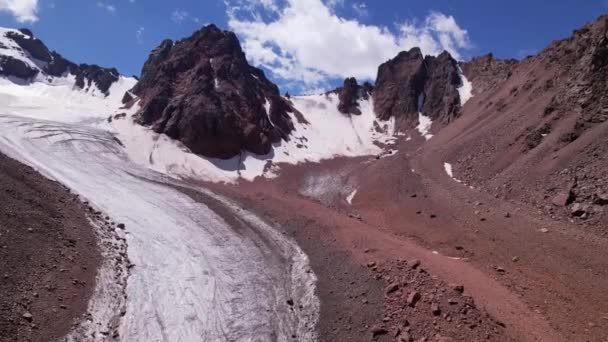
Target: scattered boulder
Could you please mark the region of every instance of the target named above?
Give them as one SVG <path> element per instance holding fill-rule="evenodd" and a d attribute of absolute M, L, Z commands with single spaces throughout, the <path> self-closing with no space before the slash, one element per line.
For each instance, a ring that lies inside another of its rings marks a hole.
<path fill-rule="evenodd" d="M 415 259 L 411 261 L 410 268 L 412 269 L 416 269 L 421 265 L 421 261 L 417 259 Z"/>
<path fill-rule="evenodd" d="M 577 217 L 579 217 L 586 216 L 588 212 L 589 206 L 584 204 L 578 203 L 574 203 L 571 208 L 571 215 Z"/>
<path fill-rule="evenodd" d="M 25 312 L 22 316 L 25 320 L 29 322 L 33 321 L 33 315 L 29 312 Z"/>
<path fill-rule="evenodd" d="M 399 288 L 399 284 L 395 283 L 391 283 L 386 289 L 386 293 L 387 295 L 392 293 L 398 290 Z"/>
<path fill-rule="evenodd" d="M 438 303 L 435 302 L 431 304 L 431 311 L 433 315 L 438 316 L 441 314 L 441 310 Z"/>
<path fill-rule="evenodd" d="M 386 335 L 388 332 L 388 330 L 384 327 L 381 325 L 374 325 L 370 330 L 372 334 L 373 338 L 374 337 L 382 335 Z"/>
<path fill-rule="evenodd" d="M 400 342 L 413 342 L 414 340 L 411 335 L 407 332 L 403 332 L 403 333 L 399 335 L 398 340 Z"/>
<path fill-rule="evenodd" d="M 594 201 L 595 204 L 603 206 L 606 205 L 608 205 L 608 193 L 600 193 L 596 194 Z"/>
<path fill-rule="evenodd" d="M 464 293 L 464 286 L 462 285 L 452 285 L 452 289 L 456 292 L 460 293 L 460 294 Z"/>
<path fill-rule="evenodd" d="M 566 192 L 562 192 L 553 197 L 552 202 L 555 206 L 559 206 L 561 207 L 569 205 L 574 200 L 574 196 L 571 190 Z"/>
<path fill-rule="evenodd" d="M 417 303 L 421 298 L 421 294 L 419 292 L 415 291 L 412 291 L 408 296 L 406 300 L 407 305 L 411 307 L 415 307 Z"/>

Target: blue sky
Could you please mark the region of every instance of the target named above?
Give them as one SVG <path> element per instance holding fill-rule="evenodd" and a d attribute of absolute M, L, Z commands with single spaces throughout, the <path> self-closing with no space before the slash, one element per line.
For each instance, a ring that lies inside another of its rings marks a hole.
<path fill-rule="evenodd" d="M 555 39 L 567 37 L 574 29 L 608 11 L 608 0 L 549 1 L 513 0 L 509 1 L 437 0 L 418 1 L 396 0 L 197 0 L 17 0 L 11 1 L 0 0 L 0 27 L 28 27 L 49 46 L 75 62 L 84 62 L 117 67 L 123 74 L 138 75 L 150 51 L 166 38 L 177 39 L 185 37 L 208 22 L 236 31 L 243 43 L 250 62 L 264 67 L 271 78 L 283 89 L 295 92 L 307 92 L 335 86 L 342 78 L 352 74 L 361 78 L 373 79 L 374 71 L 378 64 L 394 55 L 397 50 L 423 44 L 423 52 L 431 55 L 445 48 L 463 60 L 492 51 L 498 57 L 520 58 L 539 50 Z"/>

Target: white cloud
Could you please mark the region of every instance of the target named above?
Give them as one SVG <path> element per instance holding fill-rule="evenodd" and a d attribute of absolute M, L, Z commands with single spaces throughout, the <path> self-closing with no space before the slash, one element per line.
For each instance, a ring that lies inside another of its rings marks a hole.
<path fill-rule="evenodd" d="M 0 0 L 0 12 L 9 12 L 19 22 L 36 22 L 38 19 L 37 15 L 38 9 L 38 0 Z"/>
<path fill-rule="evenodd" d="M 114 5 L 101 1 L 97 1 L 97 6 L 111 13 L 112 13 L 116 12 L 116 8 Z"/>
<path fill-rule="evenodd" d="M 410 21 L 397 24 L 394 32 L 385 27 L 361 24 L 358 20 L 340 17 L 334 11 L 334 7 L 343 5 L 343 0 L 288 0 L 266 21 L 250 7 L 244 7 L 244 2 L 251 6 L 251 1 L 240 0 L 236 2 L 227 2 L 230 29 L 238 34 L 251 63 L 264 67 L 287 82 L 303 83 L 304 88 L 317 88 L 326 84 L 328 79 L 353 76 L 365 80 L 374 80 L 378 66 L 401 51 L 417 46 L 421 48 L 424 54 L 436 55 L 447 49 L 456 59 L 461 58 L 461 51 L 470 47 L 467 31 L 460 28 L 453 17 L 432 11 L 423 21 Z M 266 4 L 253 9 L 260 11 L 270 8 Z"/>
<path fill-rule="evenodd" d="M 201 21 L 199 17 L 192 16 L 188 11 L 177 9 L 171 14 L 171 20 L 178 24 L 180 24 L 185 21 L 190 21 L 196 24 L 200 24 Z"/>
<path fill-rule="evenodd" d="M 171 18 L 172 20 L 178 24 L 189 18 L 189 14 L 187 11 L 181 10 L 176 10 L 172 13 Z"/>
<path fill-rule="evenodd" d="M 136 32 L 136 39 L 138 44 L 143 44 L 143 36 L 145 29 L 144 27 L 139 27 Z"/>
<path fill-rule="evenodd" d="M 356 2 L 358 3 L 353 3 L 352 7 L 355 12 L 360 17 L 365 17 L 369 14 L 368 11 L 367 5 L 364 3 L 360 3 Z"/>

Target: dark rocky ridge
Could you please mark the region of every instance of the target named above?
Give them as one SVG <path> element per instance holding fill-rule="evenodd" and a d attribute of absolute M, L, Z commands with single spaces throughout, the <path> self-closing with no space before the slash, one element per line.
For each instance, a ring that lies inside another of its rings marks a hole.
<path fill-rule="evenodd" d="M 457 63 L 448 52 L 444 52 L 437 56 L 423 56 L 420 48 L 414 48 L 409 51 L 403 51 L 394 58 L 381 65 L 379 69 L 373 95 L 375 112 L 379 118 L 384 120 L 394 117 L 400 122 L 412 123 L 417 120 L 417 112 L 421 111 L 432 119 L 447 123 L 460 115 L 460 103 L 459 94 L 457 89 L 461 83 Z"/>
<path fill-rule="evenodd" d="M 373 86 L 369 82 L 365 82 L 363 85 L 359 85 L 357 81 L 354 77 L 345 79 L 343 86 L 333 91 L 339 95 L 339 102 L 338 109 L 342 114 L 360 115 L 361 113 L 358 102 L 360 99 L 366 100 L 370 97 L 373 91 Z"/>
<path fill-rule="evenodd" d="M 7 32 L 6 37 L 14 41 L 35 63 L 39 65 L 39 68 L 33 68 L 21 60 L 8 56 L 0 56 L 0 76 L 9 76 L 29 80 L 35 77 L 41 72 L 45 75 L 59 77 L 67 73 L 74 75 L 76 78 L 76 86 L 83 89 L 87 88 L 93 84 L 97 86 L 101 92 L 107 96 L 111 85 L 119 79 L 119 72 L 114 68 L 104 68 L 96 65 L 82 64 L 78 65 L 66 59 L 58 53 L 54 51 L 50 51 L 40 39 L 34 37 L 33 33 L 27 29 L 20 29 L 19 32 Z"/>
<path fill-rule="evenodd" d="M 278 87 L 266 78 L 263 71 L 249 65 L 235 33 L 220 30 L 215 25 L 209 25 L 194 33 L 191 37 L 175 42 L 166 39 L 151 54 L 143 68 L 140 81 L 131 91 L 141 99 L 141 109 L 137 116 L 140 124 L 150 126 L 155 132 L 167 134 L 171 138 L 179 140 L 195 153 L 210 157 L 228 158 L 238 155 L 244 150 L 259 154 L 271 153 L 272 144 L 288 137 L 294 127 L 287 111 L 294 111 L 289 102 L 280 96 Z M 269 114 L 264 108 L 268 100 Z"/>

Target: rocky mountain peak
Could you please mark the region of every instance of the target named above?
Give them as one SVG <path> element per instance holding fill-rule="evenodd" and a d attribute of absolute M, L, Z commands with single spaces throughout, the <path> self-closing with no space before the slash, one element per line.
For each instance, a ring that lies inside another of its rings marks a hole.
<path fill-rule="evenodd" d="M 151 126 L 153 130 L 181 141 L 195 153 L 210 157 L 229 158 L 237 155 L 243 150 L 265 155 L 271 151 L 271 144 L 287 138 L 293 127 L 287 112 L 293 110 L 289 102 L 280 96 L 278 87 L 267 79 L 263 71 L 249 65 L 235 33 L 221 30 L 214 25 L 209 25 L 196 32 L 190 37 L 176 42 L 164 41 L 151 54 L 144 66 L 139 83 L 131 91 L 141 98 L 138 120 L 143 125 Z"/>
<path fill-rule="evenodd" d="M 49 49 L 40 39 L 36 38 L 31 30 L 24 28 L 17 30 L 0 28 L 0 76 L 11 77 L 32 81 L 38 77 L 46 80 L 53 77 L 61 77 L 71 73 L 76 79 L 75 86 L 87 90 L 93 83 L 103 94 L 108 95 L 110 86 L 119 79 L 119 72 L 113 68 L 105 68 L 95 65 L 82 64 L 78 65 L 66 59 L 58 53 Z"/>
<path fill-rule="evenodd" d="M 458 116 L 460 112 L 460 101 L 457 89 L 461 82 L 457 63 L 448 52 L 444 52 L 438 56 L 424 56 L 419 48 L 412 48 L 411 50 L 401 52 L 394 58 L 386 62 L 379 67 L 375 88 L 373 94 L 375 111 L 379 118 L 384 120 L 394 117 L 401 122 L 416 122 L 419 112 L 423 112 L 427 116 L 434 120 L 438 119 L 447 122 Z"/>

